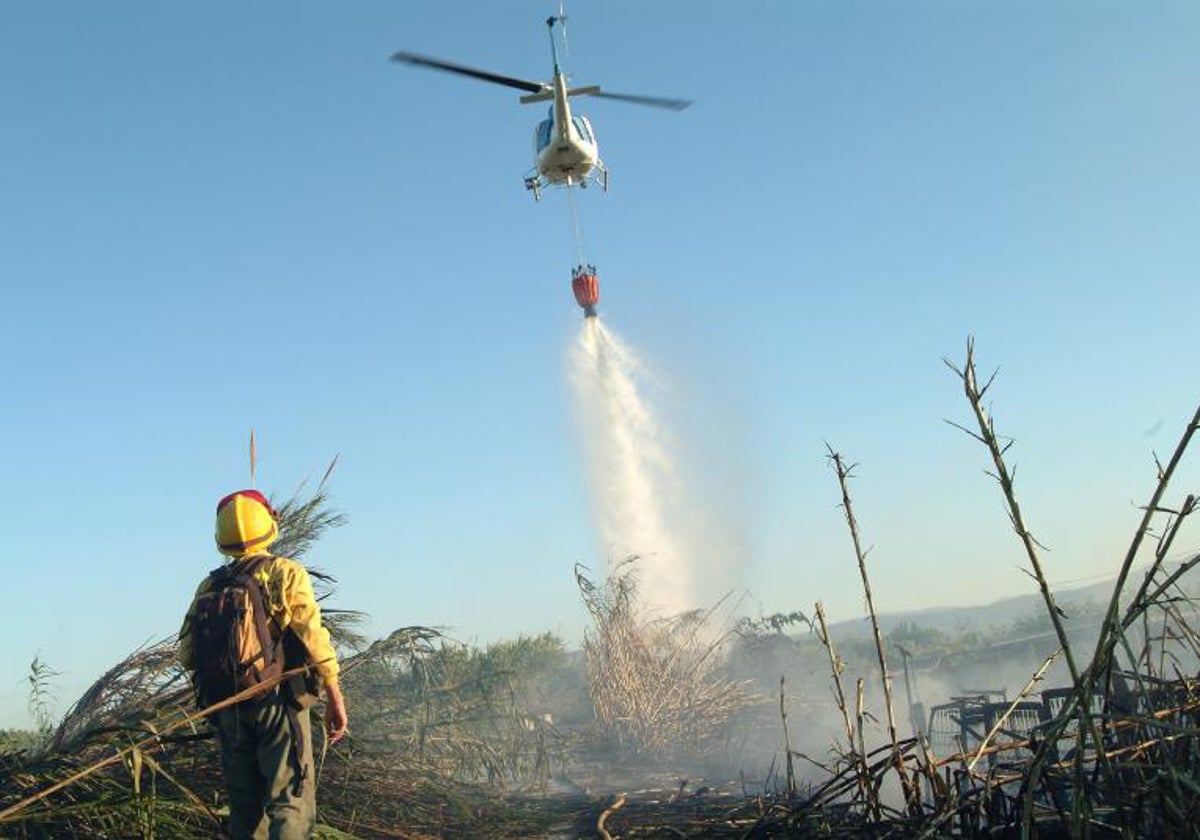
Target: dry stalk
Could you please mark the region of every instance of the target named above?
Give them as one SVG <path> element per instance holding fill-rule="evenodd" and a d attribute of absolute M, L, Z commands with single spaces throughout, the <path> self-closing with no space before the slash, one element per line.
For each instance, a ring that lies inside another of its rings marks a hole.
<path fill-rule="evenodd" d="M 626 796 L 622 793 L 617 796 L 611 805 L 602 812 L 597 821 L 596 829 L 598 834 L 605 840 L 613 840 L 612 835 L 606 830 L 605 825 L 607 821 L 614 813 L 625 805 L 626 801 Z"/>
<path fill-rule="evenodd" d="M 972 410 L 978 431 L 973 431 L 959 424 L 947 421 L 984 445 L 989 450 L 994 470 L 987 473 L 1000 485 L 1007 507 L 1011 524 L 1021 541 L 1072 678 L 1082 725 L 1078 728 L 1077 767 L 1081 769 L 1084 754 L 1085 732 L 1090 733 L 1097 747 L 1101 767 L 1111 781 L 1112 771 L 1104 757 L 1099 730 L 1091 710 L 1091 690 L 1086 691 L 1062 620 L 1063 612 L 1056 604 L 1041 562 L 1038 543 L 1027 526 L 1016 497 L 1012 476 L 1003 457 L 1011 443 L 1001 445 L 993 420 L 983 405 L 983 400 L 995 378 L 995 374 L 981 386 L 978 380 L 974 355 L 974 338 L 968 340 L 965 364 L 960 368 L 948 360 L 943 361 L 960 377 L 966 398 Z M 1031 769 L 1029 790 L 1036 790 L 1041 768 L 1047 757 L 1044 746 L 1038 751 Z M 1032 831 L 1034 797 L 1031 793 L 1026 802 L 1025 832 Z M 1070 712 L 1066 708 L 1060 716 L 1060 731 L 1065 728 Z"/>
<path fill-rule="evenodd" d="M 858 753 L 862 758 L 861 767 L 855 769 L 859 784 L 865 795 L 864 802 L 872 818 L 877 822 L 882 819 L 881 805 L 879 797 L 879 785 L 872 779 L 868 765 L 867 752 L 864 733 L 865 729 L 865 684 L 863 678 L 858 678 L 856 682 L 856 729 L 858 740 Z"/>
<path fill-rule="evenodd" d="M 1154 516 L 1161 511 L 1160 505 L 1175 472 L 1200 424 L 1200 406 L 1183 432 L 1170 459 L 1165 467 L 1160 466 L 1155 488 L 1148 503 L 1144 506 L 1142 519 L 1122 562 L 1106 614 L 1104 626 L 1085 682 L 1080 687 L 1080 695 L 1090 694 L 1101 674 L 1108 669 L 1116 643 L 1116 636 L 1124 631 L 1118 620 L 1121 593 L 1138 554 L 1143 540 L 1148 533 Z M 1154 560 L 1134 600 L 1134 605 L 1138 604 L 1148 588 L 1151 579 L 1163 562 L 1183 520 L 1195 510 L 1196 499 L 1190 494 L 1175 515 L 1173 526 L 1167 528 L 1165 538 L 1161 541 Z"/>
<path fill-rule="evenodd" d="M 1177 585 L 1180 579 L 1198 564 L 1200 564 L 1200 553 L 1196 553 L 1185 561 L 1149 594 L 1140 593 L 1131 603 L 1121 624 L 1121 629 L 1126 630 L 1167 592 L 1172 586 Z"/>
<path fill-rule="evenodd" d="M 892 693 L 892 682 L 888 667 L 866 565 L 866 552 L 862 547 L 857 523 L 853 510 L 848 483 L 852 475 L 853 465 L 848 465 L 839 454 L 827 445 L 828 456 L 834 467 L 842 495 L 842 506 L 851 536 L 869 613 L 880 670 L 889 735 L 893 750 L 894 765 L 908 806 L 912 813 L 917 813 L 920 808 L 919 791 L 913 784 L 899 750 L 899 740 L 896 727 Z"/>
<path fill-rule="evenodd" d="M 968 772 L 973 772 L 976 764 L 993 737 L 999 732 L 1020 703 L 1026 699 L 1036 684 L 1044 678 L 1046 672 L 1057 658 L 1062 651 L 1060 649 L 1052 653 L 1035 672 L 1031 678 L 1017 695 L 1004 714 L 1000 716 L 990 730 L 980 742 L 974 756 L 968 764 L 966 768 Z"/>
<path fill-rule="evenodd" d="M 197 712 L 181 714 L 176 720 L 161 728 L 157 728 L 149 735 L 107 757 L 92 764 L 56 783 L 0 811 L 0 824 L 7 822 L 24 809 L 112 765 L 126 761 L 128 757 L 162 741 L 165 736 L 184 727 L 189 726 L 224 709 L 253 698 L 272 689 L 289 678 L 307 673 L 309 666 L 292 669 Z"/>
<path fill-rule="evenodd" d="M 785 686 L 787 681 L 781 674 L 780 681 L 779 704 L 781 720 L 785 743 L 787 786 L 789 802 L 795 797 L 796 789 L 794 766 L 794 754 L 792 749 L 787 719 Z"/>
<path fill-rule="evenodd" d="M 850 716 L 841 678 L 843 665 L 836 653 L 829 634 L 822 604 L 817 601 L 815 608 L 818 624 L 819 641 L 825 648 L 829 656 L 831 672 L 835 689 L 835 701 L 842 717 L 849 748 L 849 754 L 855 757 L 855 762 L 861 768 L 866 768 L 866 753 L 860 750 L 855 737 L 855 728 Z M 863 801 L 867 801 L 866 776 L 859 773 L 860 791 Z"/>
<path fill-rule="evenodd" d="M 1078 685 L 1080 674 L 1061 618 L 1062 612 L 1056 604 L 1042 565 L 1038 549 L 1040 545 L 1026 525 L 1016 496 L 1012 477 L 1003 456 L 1012 442 L 1002 446 L 996 433 L 993 419 L 983 405 L 983 400 L 994 380 L 995 374 L 982 386 L 978 383 L 974 355 L 974 340 L 968 339 L 966 363 L 961 369 L 948 360 L 943 360 L 961 379 L 966 397 L 975 417 L 978 433 L 959 424 L 947 421 L 984 445 L 989 451 L 995 471 L 987 473 L 999 483 L 1006 502 L 1011 523 L 1022 543 L 1068 666 L 1073 682 Z"/>

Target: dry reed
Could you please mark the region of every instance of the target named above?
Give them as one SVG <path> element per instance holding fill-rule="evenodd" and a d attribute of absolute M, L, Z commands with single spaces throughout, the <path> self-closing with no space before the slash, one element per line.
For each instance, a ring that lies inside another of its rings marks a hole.
<path fill-rule="evenodd" d="M 590 580 L 582 566 L 576 566 L 576 577 L 592 626 L 583 639 L 590 695 L 602 732 L 621 753 L 638 755 L 703 754 L 716 747 L 728 722 L 751 702 L 746 683 L 724 677 L 722 655 L 728 634 L 714 634 L 708 626 L 713 610 L 662 619 L 648 618 L 640 613 L 637 595 L 636 558 L 630 558 L 617 566 L 602 584 Z"/>

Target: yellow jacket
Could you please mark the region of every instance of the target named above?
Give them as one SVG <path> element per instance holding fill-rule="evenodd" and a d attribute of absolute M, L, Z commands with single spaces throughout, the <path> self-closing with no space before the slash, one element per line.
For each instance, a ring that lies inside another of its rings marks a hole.
<path fill-rule="evenodd" d="M 292 631 L 308 652 L 309 664 L 314 665 L 323 685 L 337 684 L 339 667 L 328 630 L 323 625 L 309 574 L 303 565 L 291 559 L 280 557 L 272 557 L 256 571 L 255 576 L 264 586 L 271 616 L 279 628 Z M 195 606 L 194 598 L 179 632 L 179 659 L 185 669 L 192 670 L 194 666 L 191 633 L 191 623 Z M 211 578 L 206 577 L 196 589 L 196 598 L 211 588 Z"/>

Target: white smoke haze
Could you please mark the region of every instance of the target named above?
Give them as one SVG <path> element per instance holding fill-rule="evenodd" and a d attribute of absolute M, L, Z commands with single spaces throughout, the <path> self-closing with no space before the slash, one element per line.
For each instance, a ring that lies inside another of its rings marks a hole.
<path fill-rule="evenodd" d="M 744 641 L 734 648 L 728 666 L 731 677 L 750 680 L 760 700 L 730 736 L 730 749 L 724 765 L 714 765 L 714 776 L 733 768 L 769 788 L 772 775 L 777 788 L 785 761 L 783 722 L 779 713 L 781 689 L 787 714 L 788 744 L 793 751 L 807 757 L 796 764 L 797 778 L 804 784 L 828 780 L 828 771 L 851 746 L 837 705 L 828 652 L 809 631 L 797 629 L 789 633 Z M 1020 697 L 1023 688 L 1058 644 L 1053 633 L 998 643 L 985 636 L 976 648 L 950 653 L 925 653 L 912 657 L 906 678 L 904 658 L 894 641 L 885 641 L 898 737 L 903 740 L 920 732 L 930 740 L 937 759 L 977 746 L 977 741 L 960 741 L 957 727 L 946 727 L 957 720 L 958 712 L 943 713 L 931 728 L 931 711 L 958 698 L 990 693 L 990 700 L 1006 705 Z M 842 684 L 853 721 L 859 680 L 864 681 L 863 739 L 869 751 L 889 745 L 886 707 L 873 639 L 866 630 L 845 624 L 833 628 Z M 1022 700 L 1043 703 L 1043 692 L 1073 684 L 1061 655 Z M 1096 627 L 1085 624 L 1070 634 L 1077 655 L 1088 656 L 1096 643 Z M 1176 645 L 1171 652 L 1189 674 L 1200 666 L 1195 655 Z M 1135 650 L 1140 650 L 1142 640 L 1135 627 L 1129 638 Z M 1005 730 L 998 740 L 1020 738 L 1019 732 Z M 886 802 L 899 802 L 897 789 L 885 795 Z M 1003 761 L 1004 755 L 988 760 Z"/>
<path fill-rule="evenodd" d="M 584 319 L 571 356 L 571 379 L 576 394 L 579 418 L 585 441 L 596 523 L 610 565 L 633 555 L 639 556 L 639 589 L 644 607 L 655 612 L 677 613 L 695 606 L 696 590 L 687 564 L 688 548 L 677 527 L 680 489 L 671 451 L 671 439 L 657 417 L 648 397 L 653 380 L 644 364 L 620 338 L 595 317 Z"/>

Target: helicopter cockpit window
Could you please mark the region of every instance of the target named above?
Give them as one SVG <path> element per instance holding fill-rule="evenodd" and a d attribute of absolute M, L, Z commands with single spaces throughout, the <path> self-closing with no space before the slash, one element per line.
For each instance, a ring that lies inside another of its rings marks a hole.
<path fill-rule="evenodd" d="M 572 122 L 577 132 L 584 141 L 591 143 L 595 142 L 593 138 L 589 123 L 586 118 L 576 116 L 572 116 Z"/>
<path fill-rule="evenodd" d="M 540 122 L 535 130 L 535 147 L 538 152 L 550 145 L 552 125 L 552 120 L 545 120 Z"/>

